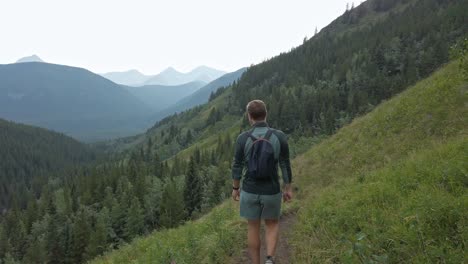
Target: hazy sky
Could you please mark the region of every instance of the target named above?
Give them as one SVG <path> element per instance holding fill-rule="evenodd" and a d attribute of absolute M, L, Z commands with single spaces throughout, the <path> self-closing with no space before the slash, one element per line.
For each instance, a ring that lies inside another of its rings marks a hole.
<path fill-rule="evenodd" d="M 48 62 L 84 67 L 98 73 L 134 69 L 150 74 L 156 73 L 171 65 L 180 71 L 187 71 L 199 65 L 205 65 L 228 71 L 260 62 L 300 44 L 305 36 L 312 36 L 316 26 L 320 30 L 345 11 L 347 0 L 202 0 L 53 0 L 0 0 L 0 64 L 12 63 L 21 57 L 36 54 Z"/>

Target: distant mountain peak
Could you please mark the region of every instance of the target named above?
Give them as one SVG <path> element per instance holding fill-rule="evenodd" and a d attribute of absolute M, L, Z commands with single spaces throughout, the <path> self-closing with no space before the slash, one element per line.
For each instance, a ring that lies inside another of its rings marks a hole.
<path fill-rule="evenodd" d="M 16 61 L 16 63 L 33 62 L 44 62 L 40 57 L 34 54 L 35 55 L 28 56 L 21 58 L 20 59 Z"/>
<path fill-rule="evenodd" d="M 125 72 L 131 73 L 135 73 L 142 74 L 141 72 L 135 69 L 131 69 Z"/>
<path fill-rule="evenodd" d="M 206 70 L 216 70 L 213 68 L 209 67 L 205 65 L 200 65 L 202 66 L 199 66 L 193 69 L 192 70 L 191 72 Z"/>
<path fill-rule="evenodd" d="M 172 67 L 169 67 L 167 68 L 160 73 L 180 73 L 180 72 L 176 70 L 176 69 Z"/>
<path fill-rule="evenodd" d="M 134 69 L 131 69 L 126 71 L 122 71 L 110 72 L 102 74 L 100 75 L 116 83 L 120 84 L 133 86 L 143 84 L 148 78 L 152 77 L 144 74 L 138 70 Z"/>
<path fill-rule="evenodd" d="M 212 68 L 203 65 L 195 68 L 189 72 L 181 72 L 172 67 L 168 67 L 160 73 L 152 77 L 145 82 L 145 85 L 179 85 L 195 81 L 200 81 L 208 83 L 220 77 L 225 74 L 225 72 Z"/>

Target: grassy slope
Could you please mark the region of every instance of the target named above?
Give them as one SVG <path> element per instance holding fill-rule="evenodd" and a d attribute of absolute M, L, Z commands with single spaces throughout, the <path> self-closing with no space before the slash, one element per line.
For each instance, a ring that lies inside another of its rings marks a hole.
<path fill-rule="evenodd" d="M 452 63 L 412 88 L 380 106 L 371 113 L 354 121 L 331 138 L 314 148 L 295 162 L 299 186 L 308 186 L 301 192 L 309 194 L 303 200 L 292 242 L 294 250 L 294 263 L 355 262 L 412 262 L 422 263 L 444 261 L 448 263 L 461 263 L 464 255 L 463 248 L 468 236 L 466 226 L 468 200 L 466 194 L 468 166 L 466 159 L 468 153 L 467 118 L 468 114 L 467 101 L 468 84 L 463 81 L 456 64 Z"/>
<path fill-rule="evenodd" d="M 136 240 L 129 245 L 122 248 L 96 260 L 92 263 L 169 263 L 174 260 L 177 263 L 225 263 L 229 256 L 238 251 L 243 245 L 241 233 L 238 231 L 243 229 L 242 223 L 239 217 L 234 212 L 238 210 L 234 204 L 229 202 L 226 202 L 195 222 L 189 222 L 179 228 L 166 230 L 155 232 L 150 236 Z"/>
<path fill-rule="evenodd" d="M 292 239 L 294 263 L 337 261 L 350 262 L 387 259 L 391 261 L 436 259 L 435 254 L 451 254 L 454 259 L 462 257 L 463 253 L 457 246 L 461 239 L 466 239 L 466 226 L 462 221 L 467 218 L 461 209 L 466 207 L 467 168 L 460 158 L 467 155 L 467 84 L 462 81 L 456 64 L 450 64 L 427 79 L 378 107 L 370 114 L 358 119 L 293 162 L 297 186 L 301 186 L 301 200 L 296 203 L 300 206 L 298 222 Z M 127 246 L 98 259 L 93 263 L 166 263 L 171 259 L 181 263 L 226 263 L 232 254 L 236 254 L 245 246 L 243 225 L 237 214 L 237 207 L 230 200 L 202 218 L 176 229 L 155 232 L 150 236 L 139 239 Z M 445 253 L 441 248 L 449 248 Z"/>

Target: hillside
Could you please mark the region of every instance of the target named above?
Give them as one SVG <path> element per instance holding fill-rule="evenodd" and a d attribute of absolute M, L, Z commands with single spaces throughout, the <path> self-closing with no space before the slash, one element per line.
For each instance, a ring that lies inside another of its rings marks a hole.
<path fill-rule="evenodd" d="M 358 119 L 333 137 L 314 148 L 295 162 L 295 168 L 299 175 L 297 184 L 302 187 L 303 199 L 292 243 L 294 248 L 294 262 L 300 263 L 327 260 L 338 262 L 356 262 L 387 261 L 391 263 L 402 263 L 435 262 L 462 263 L 464 252 L 462 242 L 467 237 L 462 228 L 468 216 L 466 212 L 466 178 L 468 146 L 468 110 L 466 106 L 468 91 L 467 78 L 463 77 L 457 63 L 451 63 L 427 79 L 382 105 L 370 114 Z"/>
<path fill-rule="evenodd" d="M 363 262 L 380 261 L 393 263 L 410 262 L 434 262 L 446 260 L 451 263 L 457 263 L 463 260 L 463 221 L 467 219 L 465 177 L 467 166 L 464 159 L 468 153 L 467 120 L 468 111 L 465 105 L 468 92 L 468 85 L 462 76 L 457 63 L 451 63 L 431 76 L 379 106 L 366 116 L 359 118 L 293 161 L 293 166 L 300 199 L 292 206 L 298 210 L 298 223 L 294 226 L 291 244 L 293 251 L 291 263 Z M 161 264 L 173 260 L 177 263 L 227 263 L 231 259 L 234 264 L 244 245 L 244 226 L 237 216 L 237 204 L 227 201 L 200 220 L 190 222 L 179 228 L 157 232 L 96 260 L 92 263 L 120 263 L 154 261 Z"/>
<path fill-rule="evenodd" d="M 18 207 L 23 207 L 31 197 L 39 195 L 43 191 L 42 188 L 47 182 L 66 169 L 81 166 L 95 161 L 97 154 L 89 147 L 65 135 L 40 128 L 11 122 L 0 119 L 0 160 L 3 160 L 0 164 L 0 212 L 9 207 L 15 202 Z"/>
<path fill-rule="evenodd" d="M 202 87 L 206 85 L 206 83 L 201 81 L 195 81 L 187 83 L 184 84 L 171 86 L 161 85 L 147 85 L 135 87 L 129 86 L 124 86 L 128 91 L 147 105 L 152 108 L 153 112 L 160 111 L 173 105 L 181 99 L 192 94 Z"/>
<path fill-rule="evenodd" d="M 14 121 L 38 126 L 62 132 L 82 140 L 90 141 L 134 134 L 139 132 L 146 126 L 141 120 L 150 113 L 150 108 L 119 85 L 84 69 L 54 64 L 31 62 L 4 65 L 0 65 L 0 117 Z"/>

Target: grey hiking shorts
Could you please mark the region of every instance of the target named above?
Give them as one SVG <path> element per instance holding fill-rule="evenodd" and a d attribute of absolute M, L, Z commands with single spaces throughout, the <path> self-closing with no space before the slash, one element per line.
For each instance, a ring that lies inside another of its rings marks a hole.
<path fill-rule="evenodd" d="M 249 220 L 262 219 L 277 219 L 280 217 L 281 211 L 282 194 L 280 191 L 278 194 L 270 195 L 264 195 L 254 194 L 243 191 L 241 191 L 240 196 L 240 216 Z"/>

